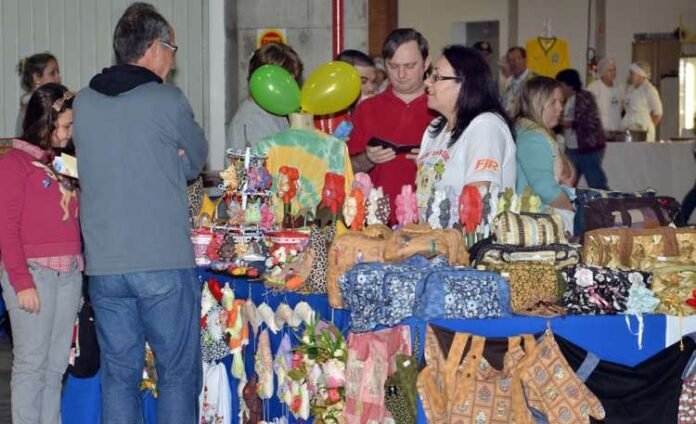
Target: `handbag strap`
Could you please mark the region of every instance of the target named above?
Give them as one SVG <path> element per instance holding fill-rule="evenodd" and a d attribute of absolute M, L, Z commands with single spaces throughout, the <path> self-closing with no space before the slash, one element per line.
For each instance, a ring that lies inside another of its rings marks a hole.
<path fill-rule="evenodd" d="M 660 227 L 660 228 L 648 230 L 640 230 L 636 233 L 637 230 L 633 230 L 626 228 L 618 229 L 620 237 L 620 260 L 622 265 L 626 266 L 630 266 L 630 258 L 633 251 L 634 237 L 637 235 L 660 235 L 663 247 L 663 256 L 679 256 L 679 247 L 675 229 L 671 227 Z"/>

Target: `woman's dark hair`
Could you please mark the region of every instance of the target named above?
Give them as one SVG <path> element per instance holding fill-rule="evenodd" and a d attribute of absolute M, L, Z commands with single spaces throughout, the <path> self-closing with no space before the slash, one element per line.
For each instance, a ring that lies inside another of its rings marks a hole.
<path fill-rule="evenodd" d="M 490 68 L 485 59 L 477 50 L 460 45 L 452 45 L 443 49 L 443 56 L 453 68 L 456 76 L 461 78 L 459 94 L 456 103 L 456 118 L 449 144 L 450 148 L 455 143 L 474 118 L 483 113 L 489 112 L 499 115 L 506 123 L 514 139 L 515 135 L 515 129 L 512 121 L 505 111 L 501 103 L 496 85 L 492 78 Z M 431 125 L 429 132 L 434 136 L 438 136 L 447 124 L 445 117 L 441 117 Z"/>
<path fill-rule="evenodd" d="M 274 42 L 270 42 L 265 44 L 254 52 L 250 60 L 248 70 L 247 80 L 250 80 L 254 72 L 260 67 L 267 64 L 271 64 L 280 66 L 290 73 L 300 85 L 302 81 L 303 69 L 303 63 L 299 56 L 293 48 L 286 44 Z"/>
<path fill-rule="evenodd" d="M 411 41 L 416 41 L 423 60 L 427 59 L 429 55 L 429 51 L 428 42 L 421 33 L 411 28 L 400 28 L 394 30 L 388 35 L 383 44 L 382 51 L 382 57 L 386 60 L 392 58 L 399 47 L 404 44 Z"/>
<path fill-rule="evenodd" d="M 56 57 L 50 53 L 46 52 L 33 55 L 23 59 L 17 64 L 17 72 L 20 78 L 21 87 L 27 92 L 33 91 L 34 87 L 34 75 L 42 76 L 49 62 L 54 61 L 57 63 Z"/>
<path fill-rule="evenodd" d="M 348 49 L 343 51 L 336 57 L 336 61 L 344 62 L 354 66 L 375 67 L 375 61 L 366 54 L 358 50 Z"/>
<path fill-rule="evenodd" d="M 555 79 L 560 82 L 564 83 L 569 86 L 572 87 L 575 92 L 579 92 L 582 88 L 582 83 L 579 72 L 574 69 L 566 69 L 561 71 L 557 74 Z"/>
<path fill-rule="evenodd" d="M 119 20 L 116 26 L 113 37 L 113 47 L 117 64 L 126 64 L 134 62 L 142 57 L 155 40 L 159 40 L 169 43 L 171 40 L 171 27 L 164 17 L 150 4 L 140 2 L 136 2 L 129 6 L 125 11 Z"/>
<path fill-rule="evenodd" d="M 49 151 L 53 150 L 51 137 L 56 127 L 57 120 L 61 113 L 68 109 L 72 109 L 73 95 L 67 88 L 62 85 L 54 83 L 49 83 L 41 86 L 34 91 L 27 105 L 23 125 L 23 133 L 21 139 L 44 150 Z"/>

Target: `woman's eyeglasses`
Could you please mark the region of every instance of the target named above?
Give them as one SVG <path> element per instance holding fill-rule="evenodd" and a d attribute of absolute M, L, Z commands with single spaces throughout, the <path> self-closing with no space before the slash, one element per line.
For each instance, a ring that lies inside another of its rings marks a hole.
<path fill-rule="evenodd" d="M 432 71 L 427 74 L 426 75 L 426 79 L 433 83 L 436 83 L 440 81 L 445 81 L 449 80 L 458 81 L 463 81 L 464 77 L 454 76 L 443 76 L 436 72 L 438 71 Z"/>

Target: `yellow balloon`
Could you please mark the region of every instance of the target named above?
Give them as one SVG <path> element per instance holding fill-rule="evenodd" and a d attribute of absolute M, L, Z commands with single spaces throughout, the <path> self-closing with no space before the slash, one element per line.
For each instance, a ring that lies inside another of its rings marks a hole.
<path fill-rule="evenodd" d="M 360 76 L 356 69 L 349 63 L 334 61 L 322 65 L 311 74 L 304 84 L 301 91 L 301 107 L 303 111 L 316 115 L 325 115 L 335 113 L 346 109 L 358 99 L 361 91 L 361 81 Z"/>

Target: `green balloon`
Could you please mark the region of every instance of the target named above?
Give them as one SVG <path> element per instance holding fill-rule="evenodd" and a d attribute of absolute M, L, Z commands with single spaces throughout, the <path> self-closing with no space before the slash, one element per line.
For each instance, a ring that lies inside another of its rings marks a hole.
<path fill-rule="evenodd" d="M 265 110 L 276 115 L 286 115 L 298 111 L 300 106 L 300 89 L 294 77 L 287 71 L 283 68 L 277 65 L 263 65 L 256 70 L 252 75 L 249 86 L 251 95 L 257 104 Z"/>

